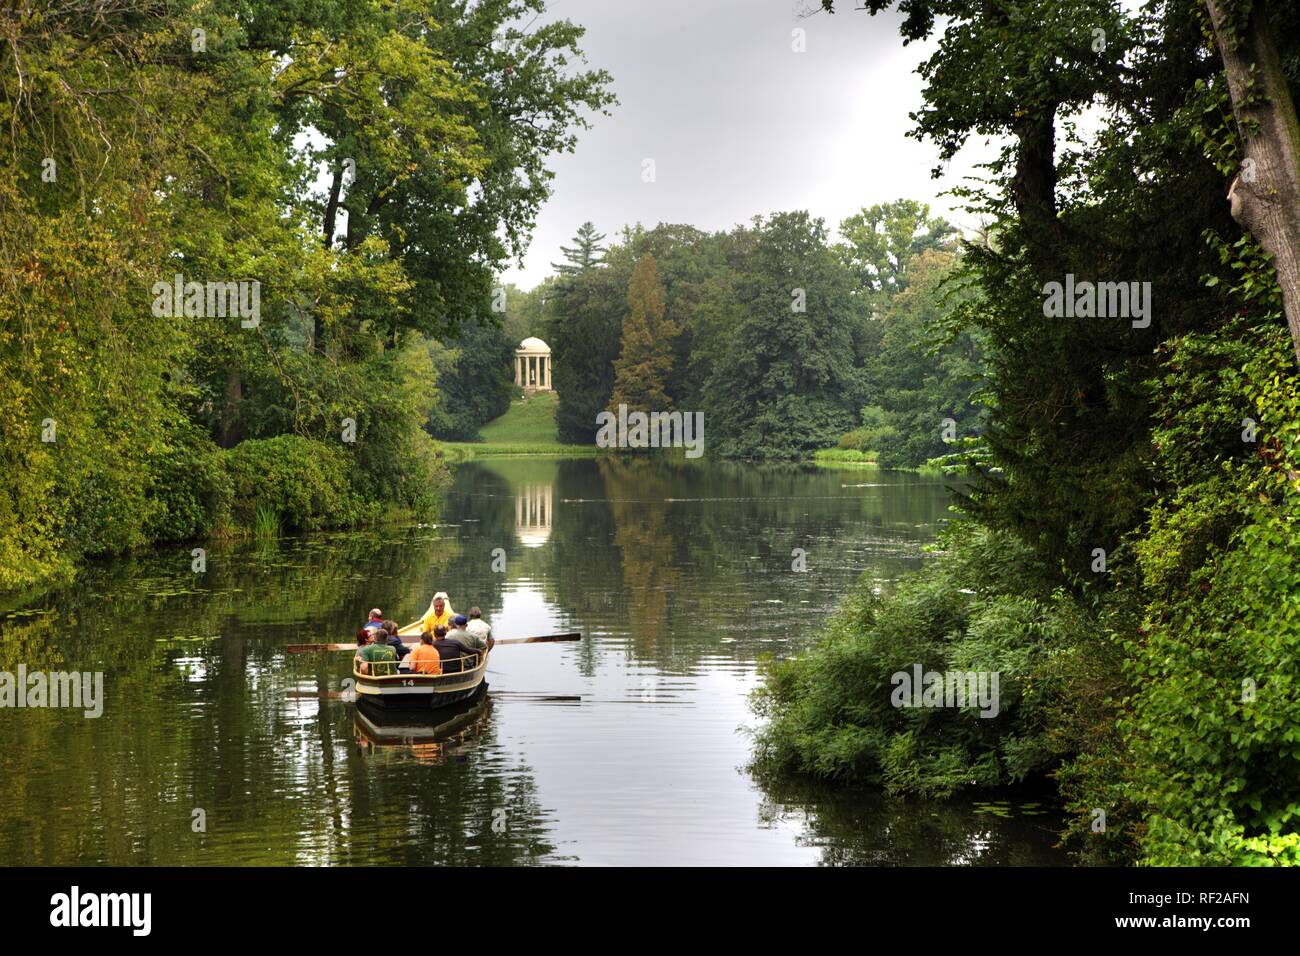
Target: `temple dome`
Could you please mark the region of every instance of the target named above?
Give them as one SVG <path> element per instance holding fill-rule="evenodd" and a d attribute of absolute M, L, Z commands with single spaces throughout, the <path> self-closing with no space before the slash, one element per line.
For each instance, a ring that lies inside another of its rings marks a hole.
<path fill-rule="evenodd" d="M 522 350 L 526 350 L 532 352 L 541 352 L 548 353 L 551 351 L 549 346 L 541 339 L 534 337 L 528 337 L 522 341 L 519 347 Z"/>

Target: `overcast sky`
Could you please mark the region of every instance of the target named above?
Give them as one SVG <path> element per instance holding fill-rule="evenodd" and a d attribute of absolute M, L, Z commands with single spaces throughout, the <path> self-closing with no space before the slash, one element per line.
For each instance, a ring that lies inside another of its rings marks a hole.
<path fill-rule="evenodd" d="M 895 14 L 872 17 L 842 0 L 835 15 L 798 16 L 813 0 L 550 0 L 546 17 L 568 19 L 587 28 L 581 44 L 591 67 L 609 70 L 619 103 L 581 135 L 575 153 L 552 157 L 553 195 L 542 211 L 523 268 L 512 267 L 503 277 L 527 290 L 545 278 L 580 224 L 589 219 L 611 238 L 626 224 L 688 223 L 706 230 L 727 229 L 756 215 L 802 208 L 825 218 L 829 227 L 864 206 L 904 197 L 922 200 L 966 229 L 976 226 L 938 194 L 956 184 L 991 150 L 970 148 L 938 181 L 929 178 L 937 150 L 903 135 L 913 126 L 907 114 L 920 106 L 922 83 L 914 69 L 934 48 L 929 44 L 902 45 Z M 806 53 L 792 51 L 793 29 L 806 30 Z M 642 182 L 642 162 L 654 159 L 656 182 Z"/>

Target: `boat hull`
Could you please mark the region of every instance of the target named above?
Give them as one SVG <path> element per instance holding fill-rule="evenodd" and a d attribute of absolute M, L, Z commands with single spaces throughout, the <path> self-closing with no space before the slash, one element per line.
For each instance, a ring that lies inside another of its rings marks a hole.
<path fill-rule="evenodd" d="M 434 710 L 456 705 L 472 698 L 484 682 L 489 652 L 484 652 L 477 666 L 459 672 L 435 675 L 416 674 L 403 672 L 396 675 L 378 677 L 360 673 L 354 664 L 353 674 L 358 701 L 363 701 L 370 706 L 387 710 Z"/>

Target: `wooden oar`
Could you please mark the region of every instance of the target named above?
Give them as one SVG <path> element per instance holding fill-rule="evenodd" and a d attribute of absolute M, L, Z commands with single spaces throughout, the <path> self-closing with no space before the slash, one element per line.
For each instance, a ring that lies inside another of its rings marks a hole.
<path fill-rule="evenodd" d="M 496 640 L 494 646 L 521 644 L 575 641 L 581 640 L 581 634 L 577 632 L 560 634 Z M 286 647 L 287 652 L 292 653 L 357 650 L 361 645 L 354 643 L 312 643 L 310 644 L 291 644 Z"/>

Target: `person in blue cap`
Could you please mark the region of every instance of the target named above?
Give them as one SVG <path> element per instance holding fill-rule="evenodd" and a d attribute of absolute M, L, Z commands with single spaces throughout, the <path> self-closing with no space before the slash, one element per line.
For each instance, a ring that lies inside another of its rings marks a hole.
<path fill-rule="evenodd" d="M 453 625 L 448 633 L 447 638 L 456 642 L 464 648 L 466 653 L 477 653 L 487 650 L 490 646 L 488 640 L 473 631 L 467 630 L 468 618 L 462 614 L 458 614 L 453 619 Z"/>

